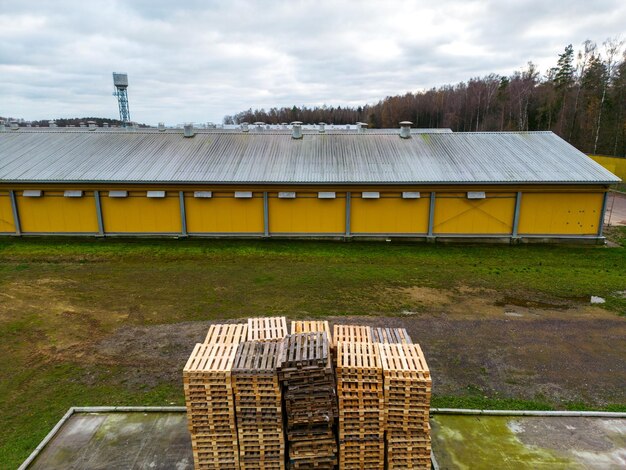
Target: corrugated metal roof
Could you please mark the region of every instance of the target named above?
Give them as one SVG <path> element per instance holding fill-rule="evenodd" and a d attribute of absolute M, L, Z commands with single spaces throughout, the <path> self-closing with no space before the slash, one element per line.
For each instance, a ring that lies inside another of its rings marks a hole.
<path fill-rule="evenodd" d="M 320 133 L 306 132 L 301 140 L 290 139 L 289 131 L 236 132 L 219 130 L 200 131 L 192 138 L 183 138 L 182 130 L 161 132 L 153 130 L 122 131 L 74 129 L 40 131 L 36 129 L 1 132 L 0 137 L 0 182 L 42 182 L 225 183 L 379 183 L 396 184 L 437 183 L 613 183 L 621 180 L 552 132 L 502 133 L 415 133 L 411 139 L 400 139 L 397 130 L 368 130 L 360 135 L 353 131 Z"/>

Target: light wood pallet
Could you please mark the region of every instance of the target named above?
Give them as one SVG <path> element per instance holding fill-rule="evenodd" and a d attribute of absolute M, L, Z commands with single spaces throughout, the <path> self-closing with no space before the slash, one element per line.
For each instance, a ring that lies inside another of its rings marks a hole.
<path fill-rule="evenodd" d="M 333 330 L 332 342 L 333 350 L 336 350 L 337 343 L 341 342 L 360 343 L 369 343 L 373 342 L 371 329 L 369 326 L 349 325 L 334 325 Z"/>
<path fill-rule="evenodd" d="M 248 318 L 248 324 L 247 341 L 281 341 L 288 333 L 286 317 L 260 317 L 256 318 Z"/>
<path fill-rule="evenodd" d="M 197 344 L 183 369 L 183 383 L 186 401 L 188 425 L 191 435 L 193 455 L 196 469 L 238 468 L 238 446 L 231 380 L 231 371 L 237 346 L 233 344 Z"/>
<path fill-rule="evenodd" d="M 336 357 L 337 390 L 339 405 L 339 415 L 338 424 L 340 469 L 383 468 L 384 462 L 384 434 L 385 426 L 383 376 L 378 350 L 378 345 L 372 342 L 359 342 L 337 341 Z"/>
<path fill-rule="evenodd" d="M 429 413 L 432 383 L 429 370 L 423 352 L 418 344 L 380 344 L 379 349 L 383 370 L 385 386 L 386 444 L 386 463 L 388 469 L 413 468 L 430 468 L 430 455 L 431 451 Z"/>
<path fill-rule="evenodd" d="M 238 344 L 246 340 L 247 336 L 248 324 L 214 324 L 209 327 L 208 332 L 204 341 L 204 344 L 217 344 L 221 343 L 228 344 Z"/>
<path fill-rule="evenodd" d="M 316 332 L 326 332 L 327 334 L 329 343 L 332 345 L 332 336 L 330 328 L 328 321 L 305 321 L 291 321 L 291 334 L 305 333 Z"/>
<path fill-rule="evenodd" d="M 277 363 L 282 343 L 274 341 L 263 342 L 253 341 L 245 341 L 238 345 L 232 372 L 232 380 L 235 397 L 235 403 L 239 448 L 240 463 L 245 461 L 245 468 L 284 468 L 285 456 L 285 443 L 283 431 L 283 419 L 281 401 L 281 389 L 277 373 Z"/>
<path fill-rule="evenodd" d="M 374 327 L 376 328 L 371 328 L 372 340 L 377 343 L 393 343 L 412 344 L 413 342 L 405 328 L 390 328 Z"/>
<path fill-rule="evenodd" d="M 339 469 L 344 470 L 383 469 L 385 445 L 382 437 L 378 439 L 363 441 L 348 441 L 341 444 L 339 463 Z"/>
<path fill-rule="evenodd" d="M 327 468 L 332 469 L 337 462 L 337 448 L 333 427 L 337 412 L 336 390 L 327 331 L 288 335 L 283 341 L 278 367 L 279 378 L 283 387 L 286 416 L 286 429 L 288 441 L 289 468 L 300 469 Z"/>

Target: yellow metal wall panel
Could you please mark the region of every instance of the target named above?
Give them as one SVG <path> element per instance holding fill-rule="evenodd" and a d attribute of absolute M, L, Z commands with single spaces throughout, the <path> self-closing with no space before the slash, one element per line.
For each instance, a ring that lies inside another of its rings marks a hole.
<path fill-rule="evenodd" d="M 520 235 L 529 234 L 593 235 L 597 235 L 598 231 L 598 226 L 603 203 L 604 193 L 524 193 L 521 201 L 519 225 L 518 231 Z"/>
<path fill-rule="evenodd" d="M 11 201 L 8 193 L 0 193 L 0 233 L 9 232 L 15 232 L 15 227 L 12 210 Z"/>
<path fill-rule="evenodd" d="M 271 193 L 269 200 L 269 229 L 271 233 L 345 233 L 345 197 L 339 195 L 334 199 L 318 199 L 317 193 L 297 193 L 295 199 L 279 199 L 275 193 Z"/>
<path fill-rule="evenodd" d="M 622 158 L 605 156 L 589 155 L 592 159 L 601 165 L 606 169 L 614 174 L 626 182 L 626 158 Z"/>
<path fill-rule="evenodd" d="M 185 196 L 187 230 L 191 233 L 260 233 L 264 232 L 263 199 L 259 193 L 254 193 L 252 198 L 234 198 L 233 193 L 214 193 L 212 198 L 194 198 L 192 194 Z"/>
<path fill-rule="evenodd" d="M 23 197 L 20 191 L 17 195 L 17 204 L 22 231 L 36 233 L 92 233 L 98 231 L 97 218 L 95 200 L 92 192 L 85 192 L 82 197 L 64 197 L 62 192 L 51 192 L 45 191 L 42 197 Z"/>
<path fill-rule="evenodd" d="M 426 233 L 428 229 L 429 207 L 429 197 L 424 197 L 417 199 L 402 199 L 400 193 L 391 194 L 381 193 L 379 199 L 364 199 L 353 196 L 351 200 L 351 233 Z"/>
<path fill-rule="evenodd" d="M 167 197 L 161 198 L 147 198 L 145 191 L 140 192 L 129 192 L 128 197 L 122 198 L 109 198 L 107 192 L 101 192 L 101 202 L 105 232 L 116 233 L 180 233 L 181 225 L 179 195 L 175 192 L 166 193 Z"/>
<path fill-rule="evenodd" d="M 438 234 L 511 234 L 515 205 L 515 194 L 488 194 L 486 199 L 467 199 L 466 193 L 447 194 L 437 193 L 435 204 L 435 211 L 433 233 Z"/>

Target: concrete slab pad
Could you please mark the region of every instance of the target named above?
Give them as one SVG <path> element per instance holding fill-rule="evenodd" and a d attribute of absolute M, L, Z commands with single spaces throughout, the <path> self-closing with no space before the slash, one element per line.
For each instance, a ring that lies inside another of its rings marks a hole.
<path fill-rule="evenodd" d="M 520 416 L 501 416 L 442 414 L 434 414 L 431 418 L 433 451 L 440 469 L 598 469 L 626 469 L 626 417 Z M 190 438 L 187 428 L 186 415 L 183 411 L 149 411 L 82 412 L 78 411 L 68 418 L 32 462 L 28 469 L 172 469 L 179 470 L 194 469 Z"/>
<path fill-rule="evenodd" d="M 605 214 L 605 225 L 622 226 L 626 225 L 626 195 L 615 192 L 610 192 L 608 196 Z"/>
<path fill-rule="evenodd" d="M 134 469 L 156 470 L 161 469 L 193 470 L 193 458 L 185 413 L 177 412 L 133 412 L 127 413 L 115 412 L 113 413 L 76 413 L 71 416 L 28 468 L 33 469 Z"/>
<path fill-rule="evenodd" d="M 441 469 L 490 469 L 497 468 L 502 470 L 537 469 L 626 469 L 626 418 L 569 417 L 436 415 L 431 418 L 433 452 Z"/>

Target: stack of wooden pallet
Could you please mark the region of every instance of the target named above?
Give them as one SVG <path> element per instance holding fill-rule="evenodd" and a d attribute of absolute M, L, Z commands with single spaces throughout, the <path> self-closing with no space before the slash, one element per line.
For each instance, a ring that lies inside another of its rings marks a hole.
<path fill-rule="evenodd" d="M 231 379 L 231 371 L 238 344 L 197 344 L 183 370 L 183 379 L 187 410 L 188 425 L 191 435 L 195 468 L 211 470 L 239 470 L 239 453 Z"/>
<path fill-rule="evenodd" d="M 259 318 L 249 318 L 248 322 L 247 341 L 281 341 L 288 333 L 286 317 L 261 317 Z"/>
<path fill-rule="evenodd" d="M 212 324 L 209 328 L 208 332 L 204 341 L 204 344 L 238 344 L 246 340 L 247 336 L 248 324 Z"/>
<path fill-rule="evenodd" d="M 384 343 L 379 345 L 384 377 L 386 425 L 387 469 L 430 469 L 430 457 L 431 451 L 429 417 L 429 410 L 431 394 L 431 380 L 430 373 L 420 346 L 416 344 Z"/>
<path fill-rule="evenodd" d="M 289 335 L 284 339 L 278 364 L 278 373 L 282 388 L 285 406 L 289 461 L 289 467 L 295 469 L 333 469 L 337 461 L 337 445 L 333 427 L 337 412 L 337 406 L 334 376 L 332 366 L 328 337 L 325 332 L 315 332 Z"/>
<path fill-rule="evenodd" d="M 339 405 L 339 441 L 340 445 L 339 458 L 340 468 L 344 470 L 361 469 L 382 469 L 384 465 L 384 398 L 382 370 L 377 345 L 372 342 L 336 341 L 336 358 L 337 390 Z"/>
<path fill-rule="evenodd" d="M 333 332 L 333 350 L 336 351 L 337 344 L 341 342 L 362 343 L 360 342 L 369 343 L 373 342 L 372 337 L 372 331 L 369 326 L 349 325 L 334 325 Z"/>
<path fill-rule="evenodd" d="M 233 389 L 235 396 L 236 416 L 239 446 L 239 460 L 241 469 L 284 469 L 285 449 L 281 395 L 276 366 L 281 342 L 249 342 L 240 343 L 235 357 L 232 373 Z"/>

